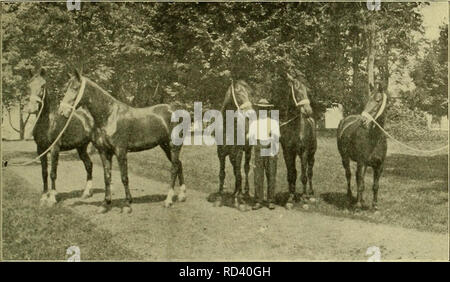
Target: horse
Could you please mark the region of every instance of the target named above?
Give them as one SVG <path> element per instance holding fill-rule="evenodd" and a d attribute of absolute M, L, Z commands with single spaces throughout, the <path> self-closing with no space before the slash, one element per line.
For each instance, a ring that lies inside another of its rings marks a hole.
<path fill-rule="evenodd" d="M 40 202 L 42 206 L 46 203 L 53 206 L 56 202 L 56 184 L 58 160 L 60 151 L 67 151 L 76 149 L 80 159 L 82 160 L 87 174 L 87 178 L 82 198 L 88 198 L 92 196 L 92 171 L 93 167 L 92 162 L 87 152 L 88 145 L 91 141 L 94 123 L 91 115 L 81 107 L 75 113 L 73 118 L 59 141 L 53 147 L 50 152 L 51 158 L 51 192 L 48 191 L 48 176 L 47 153 L 40 157 L 42 171 L 43 187 L 43 193 Z M 64 120 L 57 114 L 58 100 L 56 95 L 48 92 L 45 69 L 41 68 L 37 73 L 33 75 L 28 84 L 28 88 L 30 95 L 29 100 L 22 111 L 37 115 L 32 134 L 37 147 L 37 152 L 39 156 L 48 149 L 54 141 L 64 126 Z"/>
<path fill-rule="evenodd" d="M 385 111 L 387 100 L 387 95 L 381 92 L 370 95 L 363 111 L 361 115 L 351 115 L 346 117 L 339 123 L 337 131 L 337 145 L 342 161 L 347 181 L 347 195 L 351 203 L 353 200 L 351 185 L 351 179 L 350 160 L 357 163 L 356 175 L 357 189 L 357 196 L 355 208 L 359 209 L 366 208 L 363 197 L 364 187 L 364 179 L 367 167 L 369 166 L 373 168 L 373 199 L 372 206 L 374 210 L 378 210 L 377 205 L 379 184 L 379 180 L 382 174 L 384 161 L 387 153 L 387 146 L 386 137 L 382 131 L 373 122 L 374 119 L 380 126 L 384 127 L 385 117 Z"/>
<path fill-rule="evenodd" d="M 307 88 L 304 83 L 300 81 L 298 77 L 293 77 L 290 73 L 285 73 L 285 76 L 280 79 L 281 84 L 288 84 L 288 87 L 280 86 L 288 89 L 285 91 L 276 91 L 272 97 L 272 102 L 279 111 L 280 123 L 280 141 L 283 151 L 283 155 L 287 171 L 287 175 L 289 195 L 286 205 L 286 209 L 291 209 L 294 203 L 297 174 L 296 163 L 297 155 L 301 161 L 301 179 L 303 186 L 303 196 L 313 201 L 314 192 L 312 182 L 314 162 L 315 162 L 315 154 L 317 147 L 317 139 L 315 129 L 315 120 L 311 117 L 313 113 L 307 93 Z M 309 183 L 309 190 L 307 188 Z"/>
<path fill-rule="evenodd" d="M 124 186 L 125 194 L 125 204 L 121 211 L 131 213 L 132 198 L 129 187 L 127 153 L 148 150 L 160 145 L 171 164 L 171 180 L 164 206 L 169 207 L 173 205 L 173 198 L 175 194 L 174 187 L 178 176 L 180 189 L 178 196 L 178 201 L 182 202 L 186 200 L 186 189 L 182 169 L 182 164 L 179 158 L 182 145 L 178 145 L 173 142 L 171 135 L 172 130 L 177 124 L 171 122 L 173 110 L 169 104 L 159 104 L 142 108 L 135 108 L 119 101 L 90 79 L 81 75 L 77 69 L 67 83 L 64 97 L 60 104 L 59 109 L 60 114 L 67 118 L 73 109 L 83 106 L 90 112 L 94 121 L 93 143 L 100 155 L 104 169 L 105 191 L 105 198 L 98 210 L 99 213 L 104 213 L 111 209 L 111 167 L 113 154 L 117 157 L 121 175 L 121 180 Z"/>
<path fill-rule="evenodd" d="M 249 182 L 248 177 L 250 169 L 251 152 L 252 148 L 246 141 L 244 145 L 226 145 L 224 141 L 224 145 L 217 145 L 217 154 L 220 163 L 219 180 L 219 196 L 216 201 L 216 205 L 221 205 L 222 201 L 222 196 L 224 185 L 226 157 L 228 156 L 231 163 L 232 164 L 235 177 L 235 188 L 233 194 L 235 201 L 235 206 L 239 209 L 243 198 L 250 198 L 249 191 Z M 222 116 L 225 116 L 227 110 L 237 111 L 244 114 L 252 110 L 253 110 L 250 98 L 253 94 L 253 90 L 244 80 L 238 80 L 236 83 L 232 82 L 226 92 L 225 98 L 221 110 Z M 241 194 L 242 190 L 242 180 L 241 171 L 242 157 L 245 152 L 244 168 L 245 172 L 245 180 L 244 195 Z M 235 119 L 234 124 L 234 136 L 237 136 L 237 122 Z M 222 128 L 226 128 L 226 119 L 222 118 L 223 122 Z M 247 122 L 246 124 L 246 132 L 248 129 Z"/>

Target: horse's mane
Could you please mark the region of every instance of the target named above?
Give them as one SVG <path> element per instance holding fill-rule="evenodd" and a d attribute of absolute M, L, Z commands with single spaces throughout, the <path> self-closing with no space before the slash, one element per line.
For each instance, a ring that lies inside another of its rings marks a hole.
<path fill-rule="evenodd" d="M 236 82 L 232 82 L 236 96 L 243 95 L 250 101 L 251 101 L 251 97 L 253 97 L 253 90 L 249 85 L 248 83 L 243 80 L 237 80 Z M 233 100 L 231 90 L 231 85 L 230 85 L 227 90 L 222 106 L 222 110 L 230 103 L 234 103 Z"/>
<path fill-rule="evenodd" d="M 105 90 L 100 86 L 96 83 L 90 79 L 86 77 L 83 78 L 85 78 L 87 83 L 88 83 L 99 91 L 110 99 L 119 104 L 124 105 L 130 107 L 127 104 L 120 101 L 116 98 L 111 95 L 110 93 Z"/>

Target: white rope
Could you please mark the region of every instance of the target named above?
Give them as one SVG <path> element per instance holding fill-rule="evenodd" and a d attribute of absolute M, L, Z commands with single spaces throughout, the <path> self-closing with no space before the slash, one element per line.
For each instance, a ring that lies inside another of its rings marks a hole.
<path fill-rule="evenodd" d="M 436 149 L 428 150 L 423 150 L 412 147 L 400 141 L 395 138 L 384 129 L 370 114 L 367 113 L 363 116 L 367 117 L 379 127 L 384 134 L 400 145 L 413 151 L 424 153 L 432 153 L 441 151 L 448 148 L 448 145 Z"/>
<path fill-rule="evenodd" d="M 288 124 L 294 120 L 295 120 L 301 115 L 299 115 L 295 116 L 295 117 L 290 119 L 290 120 L 287 121 L 282 123 L 280 126 L 280 127 L 284 126 Z"/>
<path fill-rule="evenodd" d="M 297 102 L 297 100 L 295 96 L 294 88 L 292 82 L 291 85 L 291 89 L 293 100 L 296 106 L 308 105 L 310 104 L 310 100 L 307 98 L 303 99 L 299 102 Z"/>
<path fill-rule="evenodd" d="M 41 102 L 41 106 L 39 111 L 33 124 L 31 128 L 31 132 L 33 132 L 36 125 L 42 113 L 44 107 L 44 103 L 47 92 L 44 87 L 44 93 L 42 99 L 37 96 L 33 97 L 35 96 L 30 97 L 30 99 L 34 99 L 39 102 Z"/>
<path fill-rule="evenodd" d="M 35 158 L 29 161 L 19 164 L 10 164 L 13 166 L 25 166 L 27 165 L 35 162 L 43 156 L 47 154 L 59 140 L 67 128 L 76 110 L 76 107 L 80 101 L 84 93 L 84 91 L 86 83 L 86 79 L 83 77 L 81 77 L 81 86 L 78 94 L 73 105 L 74 106 L 71 106 L 72 110 L 67 121 L 65 125 L 55 140 L 45 151 Z"/>
<path fill-rule="evenodd" d="M 235 96 L 234 87 L 234 82 L 232 81 L 231 87 L 232 97 L 235 104 L 238 110 L 240 110 L 240 107 L 238 103 L 237 104 L 237 100 Z"/>

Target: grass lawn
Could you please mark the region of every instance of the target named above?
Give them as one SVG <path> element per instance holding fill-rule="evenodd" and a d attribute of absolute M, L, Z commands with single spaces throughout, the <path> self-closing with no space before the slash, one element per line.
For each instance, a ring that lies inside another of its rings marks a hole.
<path fill-rule="evenodd" d="M 370 211 L 354 212 L 346 199 L 346 180 L 337 149 L 334 134 L 323 134 L 319 137 L 313 181 L 316 193 L 319 201 L 308 206 L 308 212 L 318 212 L 328 215 L 355 218 L 380 223 L 384 223 L 427 231 L 447 233 L 448 211 L 448 158 L 447 154 L 432 156 L 416 156 L 401 154 L 393 145 L 385 163 L 385 169 L 380 182 L 379 199 L 380 214 Z M 217 192 L 219 166 L 215 146 L 185 146 L 182 151 L 181 157 L 183 164 L 187 188 L 199 190 L 211 194 Z M 170 178 L 170 164 L 161 149 L 157 148 L 153 150 L 129 154 L 129 170 L 136 174 L 168 183 Z M 287 191 L 286 169 L 281 151 L 278 160 L 277 187 L 276 192 L 283 194 Z M 366 176 L 366 190 L 364 195 L 366 202 L 371 203 L 372 197 L 372 171 L 369 167 Z M 227 160 L 225 189 L 231 192 L 234 188 L 234 178 L 230 164 Z M 442 142 L 408 143 L 416 147 L 431 148 L 442 146 Z M 356 194 L 356 186 L 354 178 L 354 166 L 352 166 L 352 185 L 354 197 Z M 300 179 L 298 177 L 297 186 L 297 192 L 302 191 Z M 251 194 L 253 191 L 253 172 L 250 176 Z M 303 209 L 302 205 L 298 204 L 294 208 Z M 297 166 L 299 171 L 300 162 L 298 159 Z M 133 185 L 132 177 L 129 185 Z M 148 193 L 152 193 L 150 188 Z"/>
<path fill-rule="evenodd" d="M 17 175 L 10 171 L 3 175 L 2 184 L 3 190 L 2 209 L 3 215 L 2 242 L 3 260 L 65 260 L 70 256 L 66 254 L 66 249 L 74 244 L 81 249 L 80 260 L 118 260 L 124 257 L 139 259 L 137 255 L 111 242 L 113 237 L 109 232 L 101 230 L 84 218 L 66 208 L 59 206 L 52 208 L 39 208 L 40 193 L 28 187 L 28 183 L 24 181 Z"/>

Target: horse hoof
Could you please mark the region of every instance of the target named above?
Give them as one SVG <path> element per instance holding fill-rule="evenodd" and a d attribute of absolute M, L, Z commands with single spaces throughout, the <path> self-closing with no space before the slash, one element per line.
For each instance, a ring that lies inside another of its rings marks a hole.
<path fill-rule="evenodd" d="M 308 208 L 310 207 L 306 204 L 302 205 L 302 208 L 306 210 L 310 209 Z"/>
<path fill-rule="evenodd" d="M 183 194 L 179 194 L 178 197 L 178 201 L 181 202 L 185 202 L 187 197 L 186 196 L 184 193 Z"/>
<path fill-rule="evenodd" d="M 93 194 L 91 190 L 84 190 L 84 191 L 81 197 L 83 199 L 87 199 L 93 196 Z"/>
<path fill-rule="evenodd" d="M 100 206 L 97 211 L 98 214 L 102 214 L 107 212 L 108 211 L 108 207 L 104 206 Z"/>
<path fill-rule="evenodd" d="M 239 205 L 238 209 L 240 210 L 238 211 L 244 212 L 249 211 L 249 207 L 246 205 Z"/>
<path fill-rule="evenodd" d="M 214 202 L 213 205 L 215 207 L 221 207 L 222 205 L 222 201 L 220 200 L 218 200 Z"/>
<path fill-rule="evenodd" d="M 48 194 L 42 194 L 41 198 L 40 199 L 40 206 L 42 207 L 47 205 Z"/>
<path fill-rule="evenodd" d="M 293 207 L 293 203 L 287 203 L 285 207 L 287 208 L 285 209 L 291 210 Z"/>
<path fill-rule="evenodd" d="M 308 200 L 312 203 L 313 203 L 317 202 L 316 198 L 312 197 Z"/>
<path fill-rule="evenodd" d="M 53 197 L 49 197 L 49 199 L 47 201 L 47 205 L 48 207 L 52 207 L 56 205 L 57 202 L 55 198 Z"/>
<path fill-rule="evenodd" d="M 40 207 L 44 207 L 47 206 L 47 200 L 45 198 L 41 198 L 40 201 Z"/>
<path fill-rule="evenodd" d="M 165 208 L 170 208 L 173 204 L 173 202 L 165 202 L 164 205 Z"/>
<path fill-rule="evenodd" d="M 126 206 L 122 208 L 122 213 L 126 213 L 130 214 L 132 212 L 132 208 L 130 206 Z"/>

